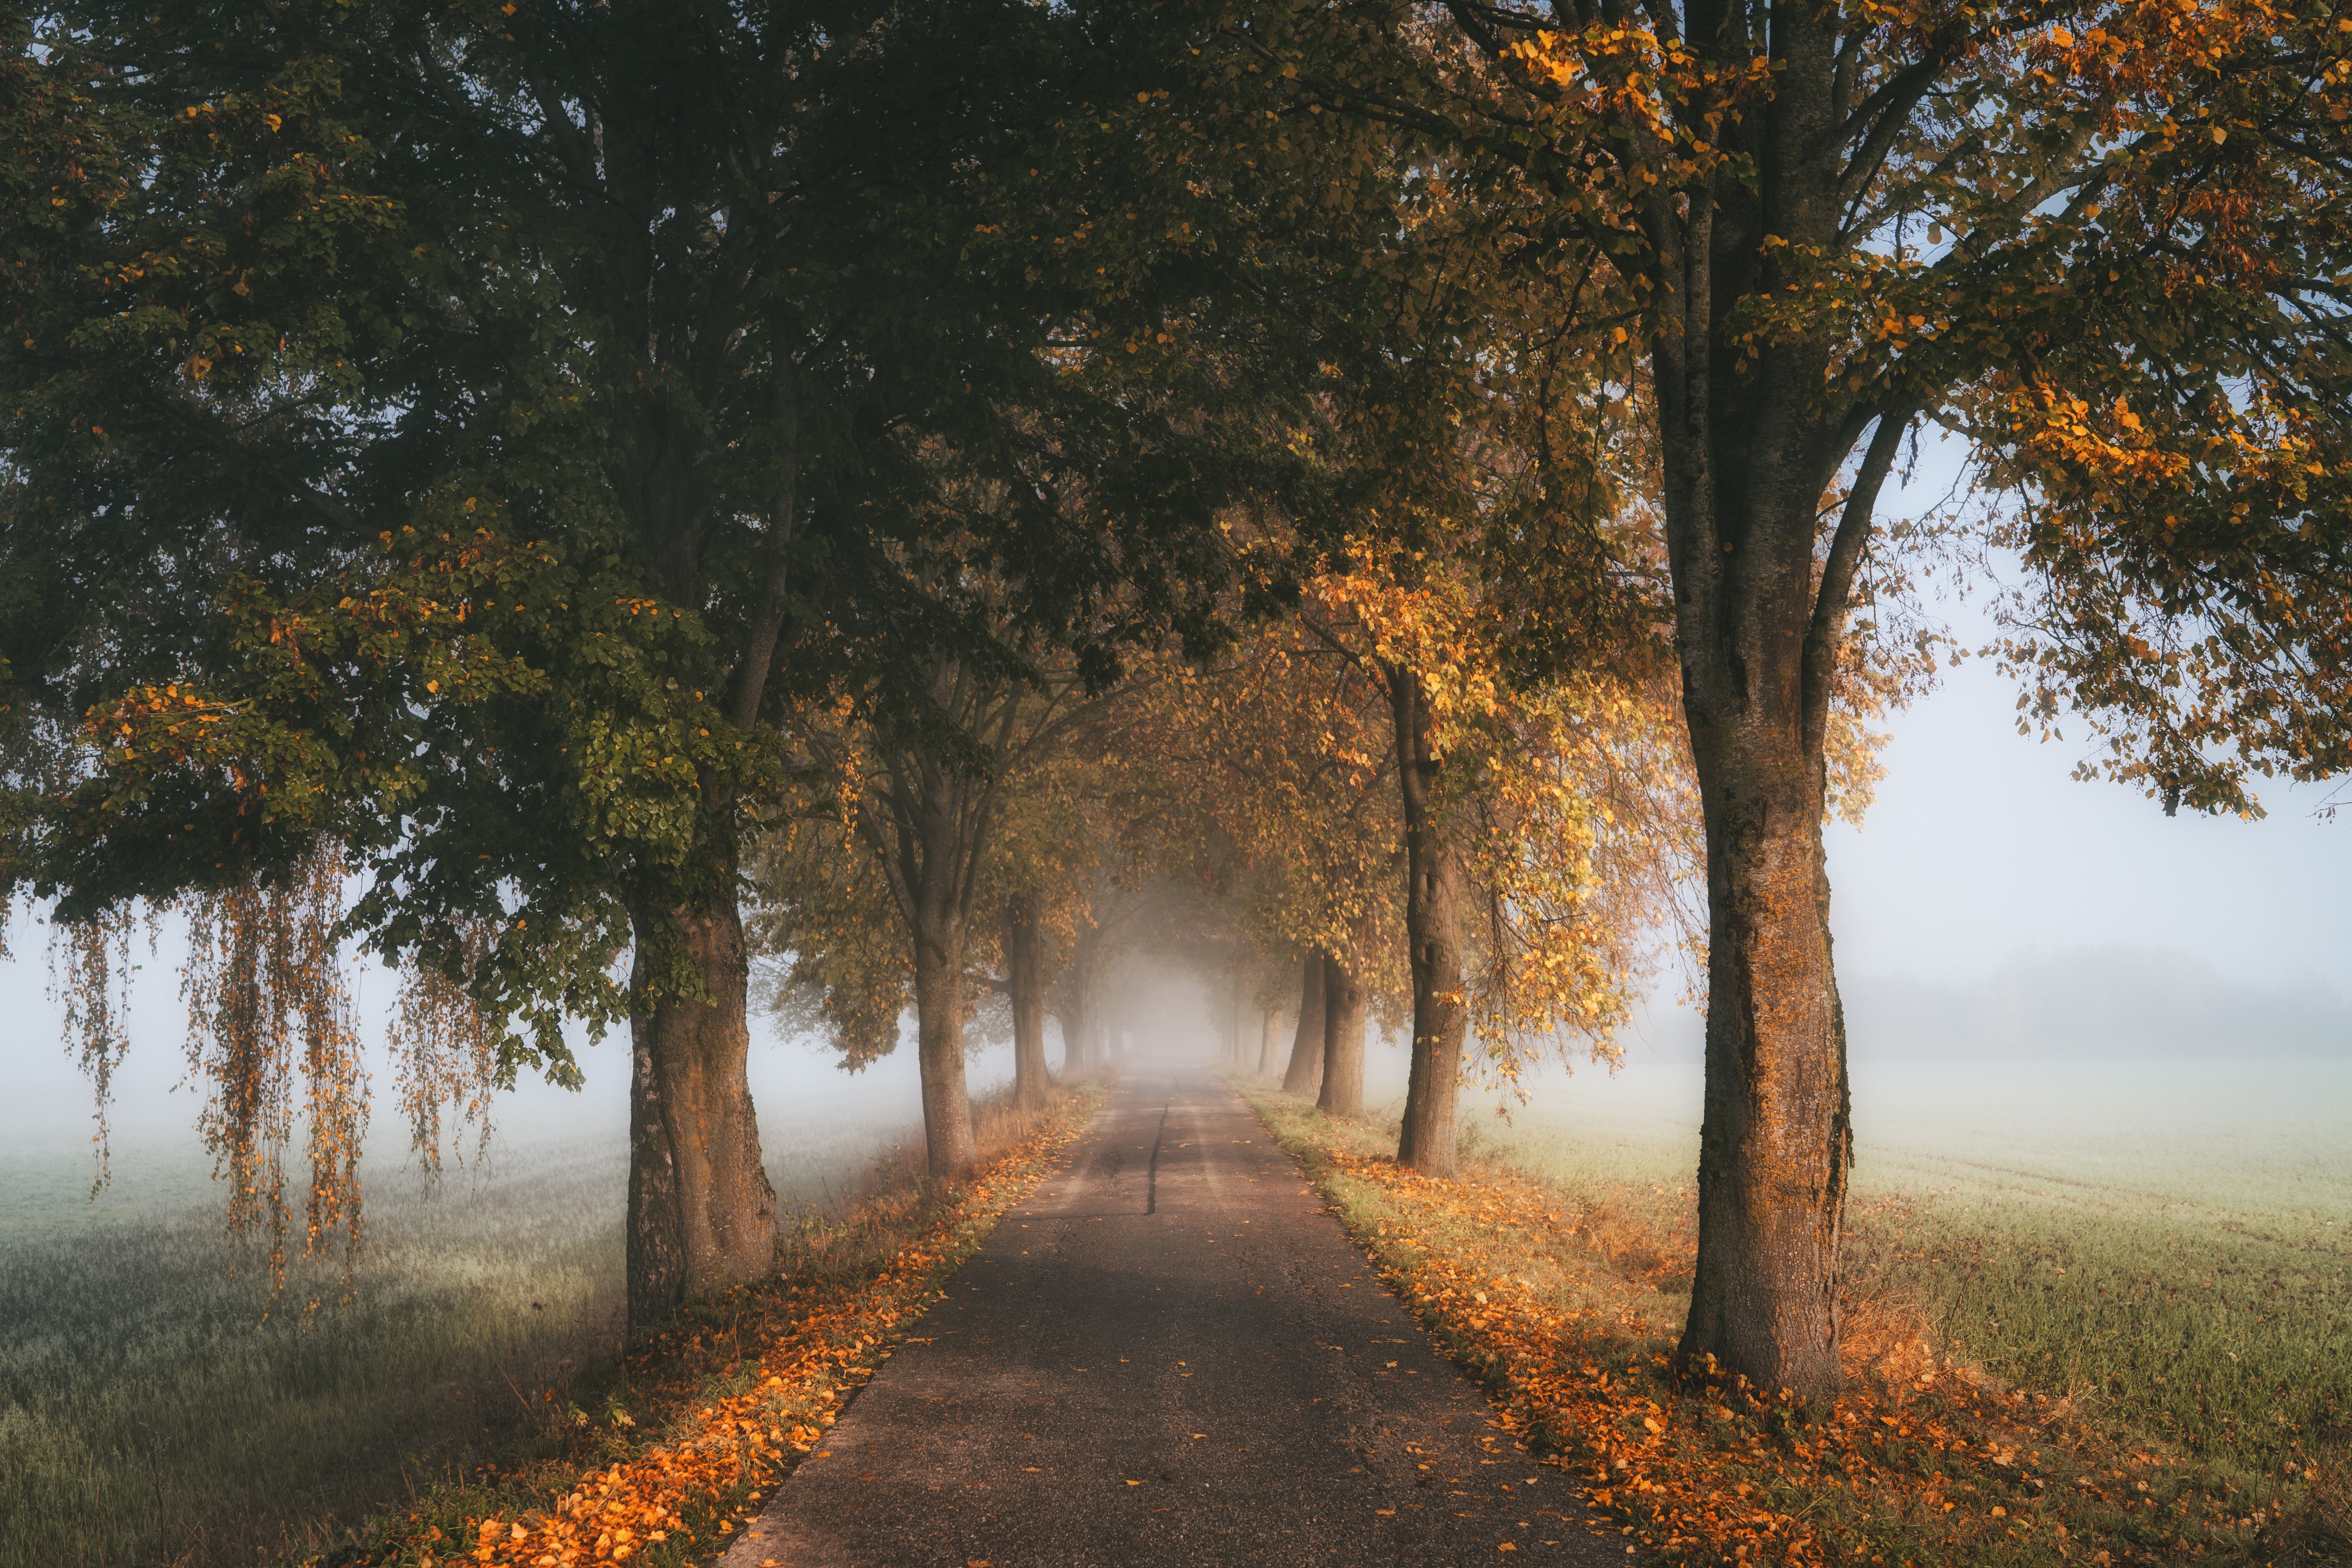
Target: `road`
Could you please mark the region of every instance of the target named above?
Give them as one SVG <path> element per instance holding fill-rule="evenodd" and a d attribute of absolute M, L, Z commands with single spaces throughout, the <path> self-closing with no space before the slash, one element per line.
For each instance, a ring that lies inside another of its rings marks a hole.
<path fill-rule="evenodd" d="M 952 1279 L 942 1300 L 843 1414 L 826 1444 L 782 1485 L 722 1561 L 723 1568 L 860 1568 L 1312 1564 L 1550 1562 L 1628 1568 L 1622 1542 L 1588 1533 L 1579 1489 L 1557 1469 L 1531 1466 L 1493 1426 L 1486 1398 L 1443 1359 L 1241 1099 L 1195 1062 L 1136 1062 L 1065 1158 Z"/>

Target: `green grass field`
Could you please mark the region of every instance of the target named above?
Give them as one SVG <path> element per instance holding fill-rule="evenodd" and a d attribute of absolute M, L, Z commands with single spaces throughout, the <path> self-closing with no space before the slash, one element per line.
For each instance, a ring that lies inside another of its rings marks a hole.
<path fill-rule="evenodd" d="M 624 1166 L 614 1135 L 504 1145 L 487 1176 L 455 1171 L 436 1188 L 397 1175 L 398 1148 L 377 1163 L 358 1303 L 303 1323 L 299 1302 L 339 1287 L 331 1265 L 300 1275 L 275 1316 L 261 1281 L 222 1278 L 219 1223 L 204 1163 L 141 1143 L 124 1148 L 105 1201 L 88 1202 L 89 1156 L 72 1134 L 9 1149 L 0 1179 L 0 1568 L 135 1568 L 261 1562 L 331 1544 L 349 1525 L 454 1472 L 548 1414 L 549 1396 L 614 1346 Z M 2290 1466 L 2344 1472 L 2352 1416 L 2352 1065 L 2254 1068 L 1857 1070 L 1859 1153 L 1850 1257 L 1853 1293 L 1899 1329 L 1916 1323 L 1947 1354 L 2174 1446 L 2254 1500 L 2272 1494 Z M 1542 1077 L 1536 1100 L 1506 1120 L 1478 1117 L 1471 1147 L 1601 1204 L 1647 1248 L 1687 1247 L 1698 1103 L 1697 1070 L 1655 1066 Z M 856 1115 L 846 1100 L 821 1113 L 768 1119 L 772 1173 L 787 1214 L 837 1204 L 905 1129 Z M 1670 1274 L 1643 1311 L 1669 1337 L 1685 1307 Z"/>
<path fill-rule="evenodd" d="M 0 1167 L 0 1568 L 125 1568 L 264 1563 L 334 1544 L 353 1523 L 468 1467 L 522 1427 L 547 1422 L 580 1370 L 608 1357 L 618 1344 L 625 1163 L 618 1128 L 595 1137 L 497 1144 L 488 1173 L 452 1170 L 436 1186 L 402 1173 L 399 1144 L 372 1149 L 366 1242 L 353 1305 L 334 1310 L 343 1281 L 336 1261 L 299 1268 L 274 1310 L 265 1279 L 224 1277 L 225 1247 L 207 1165 L 186 1145 L 136 1138 L 118 1149 L 113 1184 L 98 1205 L 89 1201 L 90 1156 L 76 1136 L 14 1141 Z M 844 1101 L 825 1113 L 768 1117 L 764 1136 L 783 1216 L 837 1207 L 908 1129 Z M 301 1304 L 316 1296 L 331 1305 L 306 1323 Z"/>
<path fill-rule="evenodd" d="M 2320 1469 L 2340 1487 L 2352 1449 L 2352 1062 L 1951 1068 L 1860 1064 L 1855 1071 L 1857 1161 L 1847 1257 L 1851 1291 L 1881 1334 L 1915 1322 L 1941 1351 L 2005 1382 L 2051 1395 L 2200 1459 L 2217 1479 L 2259 1496 L 2292 1472 Z M 1678 1249 L 1689 1247 L 1700 1089 L 1698 1069 L 1654 1066 L 1544 1076 L 1532 1103 L 1475 1126 L 1477 1151 L 1561 1186 L 1599 1197 L 1637 1230 Z M 1666 1289 L 1654 1303 L 1661 1334 L 1676 1331 L 1688 1299 Z"/>

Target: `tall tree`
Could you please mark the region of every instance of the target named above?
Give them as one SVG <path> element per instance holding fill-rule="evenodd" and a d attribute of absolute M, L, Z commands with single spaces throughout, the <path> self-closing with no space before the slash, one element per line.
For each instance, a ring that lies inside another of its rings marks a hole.
<path fill-rule="evenodd" d="M 1683 693 L 1705 810 L 1709 894 L 1707 1095 L 1700 1176 L 1700 1259 L 1682 1359 L 1812 1395 L 1840 1384 L 1835 1279 L 1853 1135 L 1821 843 L 1831 710 L 1853 610 L 1885 555 L 1877 500 L 1913 427 L 1927 419 L 1979 443 L 2021 502 L 2054 607 L 2092 612 L 2022 651 L 2061 690 L 2117 716 L 2126 767 L 2203 803 L 2229 804 L 2252 761 L 2322 771 L 2342 764 L 2340 633 L 2279 588 L 2340 602 L 2347 188 L 2341 97 L 2347 38 L 2332 13 L 2234 4 L 1816 5 L 1784 0 L 1444 4 L 1448 26 L 1415 32 L 1401 6 L 1251 8 L 1226 34 L 1293 112 L 1347 108 L 1435 139 L 1547 193 L 1541 247 L 1590 270 L 1597 287 L 1576 340 L 1636 388 L 1658 449 Z M 2200 708 L 2199 659 L 2217 673 Z"/>
<path fill-rule="evenodd" d="M 974 1160 L 963 1033 L 975 917 L 1007 805 L 1108 700 L 1090 698 L 1074 669 L 1042 674 L 1007 654 L 991 660 L 932 655 L 925 691 L 883 686 L 846 715 L 810 715 L 794 737 L 818 768 L 820 801 L 840 801 L 848 837 L 877 869 L 908 947 L 930 1174 L 940 1181 L 963 1180 Z M 1015 990 L 1016 1016 L 1024 998 L 1036 1012 L 1034 1044 L 1042 1069 L 1042 996 Z M 1034 899 L 1036 889 L 1016 884 L 1006 891 L 1010 900 Z"/>
<path fill-rule="evenodd" d="M 159 5 L 71 5 L 10 20 L 3 112 L 33 155 L 7 172 L 0 446 L 7 455 L 0 632 L 14 699 L 44 716 L 9 754 L 12 832 L 0 873 L 58 894 L 68 921 L 129 899 L 286 883 L 325 841 L 366 881 L 345 929 L 469 988 L 503 1064 L 572 1072 L 562 1019 L 629 1023 L 634 1054 L 629 1303 L 635 1324 L 768 1264 L 772 1211 L 745 1077 L 744 962 L 737 886 L 740 823 L 775 793 L 778 717 L 845 679 L 841 615 L 901 622 L 908 645 L 953 653 L 971 639 L 970 620 L 908 585 L 940 471 L 924 444 L 951 438 L 961 466 L 1003 486 L 985 539 L 956 547 L 1003 567 L 1016 619 L 1064 626 L 1113 582 L 1129 597 L 1118 636 L 1183 621 L 1216 556 L 1181 429 L 1070 361 L 1070 331 L 1136 337 L 1128 321 L 1217 226 L 1099 225 L 1105 180 L 1160 172 L 1103 147 L 1152 133 L 1150 93 L 1086 104 L 1074 85 L 1124 86 L 1074 14 L 987 3 L 772 8 L 565 0 L 513 11 L 468 0 L 306 0 L 265 10 L 172 0 Z M 1077 465 L 1119 533 L 1073 538 L 1046 475 Z"/>

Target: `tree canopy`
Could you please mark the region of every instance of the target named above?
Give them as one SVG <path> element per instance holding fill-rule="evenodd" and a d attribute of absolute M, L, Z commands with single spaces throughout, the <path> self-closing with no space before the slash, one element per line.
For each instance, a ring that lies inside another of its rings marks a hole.
<path fill-rule="evenodd" d="M 566 1022 L 631 1031 L 631 1322 L 765 1268 L 773 1220 L 745 1071 L 751 962 L 774 957 L 786 1007 L 861 1064 L 895 1047 L 913 1003 L 934 1176 L 955 1182 L 971 1164 L 963 1021 L 986 995 L 1007 998 L 1024 1093 L 1043 1092 L 1045 1014 L 1060 1019 L 1066 1071 L 1097 1060 L 1125 951 L 1149 935 L 1276 1019 L 1299 998 L 1290 1083 L 1356 1113 L 1366 1012 L 1413 1042 L 1401 1160 L 1450 1169 L 1458 1082 L 1572 1042 L 1599 1051 L 1663 952 L 1692 951 L 1710 1010 L 1698 1269 L 1684 1364 L 1814 1394 L 1838 1380 L 1834 1284 L 1853 1135 L 1822 823 L 1868 803 L 1882 712 L 1920 689 L 1935 649 L 1908 598 L 1921 534 L 1885 525 L 1880 497 L 1923 428 L 1963 444 L 1990 500 L 1941 563 L 2021 562 L 2003 645 L 2030 722 L 2079 710 L 2106 744 L 2097 766 L 2178 809 L 2253 811 L 2252 779 L 2344 771 L 2352 625 L 2347 506 L 2352 19 L 2257 1 L 1559 0 L 739 5 L 628 0 L 165 2 L 10 13 L 0 115 L 15 148 L 0 193 L 0 894 L 47 898 L 74 937 L 76 1019 L 101 1087 L 123 1043 L 107 957 L 139 902 L 197 923 L 197 1020 L 222 1096 L 206 1129 L 280 1239 L 291 1082 L 310 1084 L 313 1229 L 355 1226 L 352 1028 L 331 954 L 349 937 L 407 969 L 399 1030 L 420 1138 L 524 1068 L 572 1076 Z"/>

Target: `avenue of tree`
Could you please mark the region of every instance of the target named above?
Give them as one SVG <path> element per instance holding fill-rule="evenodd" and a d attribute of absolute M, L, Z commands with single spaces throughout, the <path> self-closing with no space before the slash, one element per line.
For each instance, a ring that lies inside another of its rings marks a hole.
<path fill-rule="evenodd" d="M 833 1040 L 852 1070 L 894 1050 L 912 1012 L 931 1176 L 971 1171 L 970 1046 L 1009 1038 L 1022 1101 L 1043 1101 L 1051 1019 L 1070 1073 L 1108 1060 L 1142 956 L 1203 977 L 1229 1058 L 1357 1116 L 1369 1027 L 1411 1040 L 1400 1162 L 1452 1171 L 1460 1087 L 1568 1051 L 1597 1054 L 1661 963 L 1687 961 L 1708 1009 L 1697 1266 L 1683 1359 L 1811 1396 L 1837 1385 L 1838 1249 L 1853 1140 L 1821 831 L 1869 801 L 1879 716 L 1930 678 L 1914 577 L 2014 562 L 2002 649 L 2030 723 L 2081 715 L 2108 771 L 2176 810 L 2252 810 L 2255 777 L 2327 778 L 2352 765 L 2351 10 L 2238 0 L 1631 0 L 706 4 L 698 0 L 154 0 L 0 10 L 0 898 L 45 900 L 62 934 L 73 1030 L 101 1093 L 128 1037 L 112 986 L 138 910 L 184 916 L 211 1142 L 235 1179 L 231 1222 L 283 1255 L 294 1221 L 279 1152 L 306 1129 L 311 1245 L 358 1234 L 356 1042 L 336 945 L 354 941 L 404 973 L 394 1035 L 422 1149 L 523 1070 L 576 1082 L 565 1023 L 630 1035 L 630 1323 L 772 1267 L 774 1212 L 745 1070 L 760 1009 Z M 1969 451 L 1979 504 L 1928 528 L 1889 528 L 1879 498 L 1924 430 Z"/>

